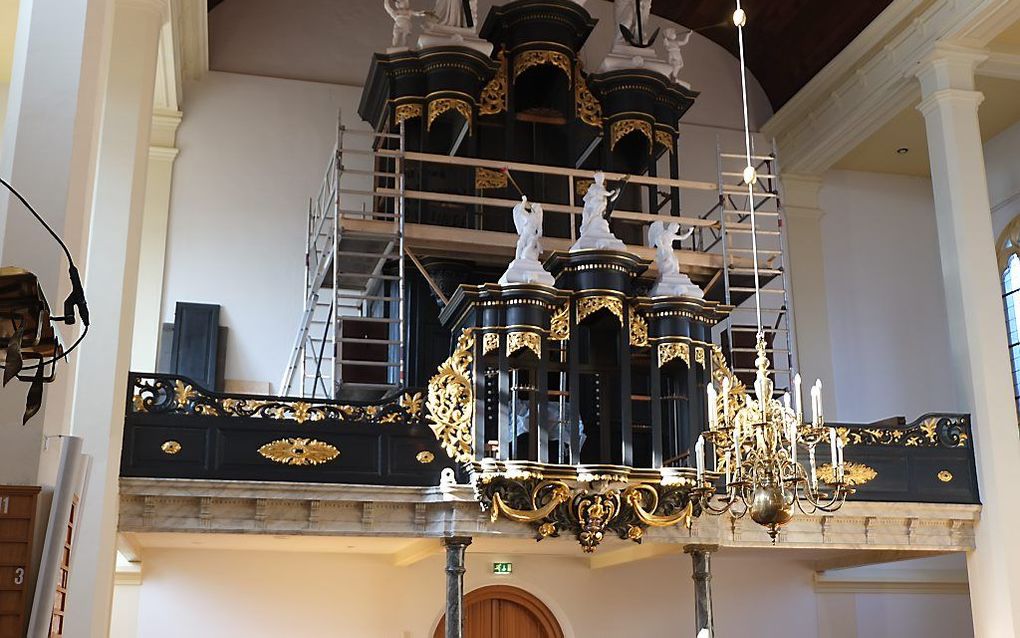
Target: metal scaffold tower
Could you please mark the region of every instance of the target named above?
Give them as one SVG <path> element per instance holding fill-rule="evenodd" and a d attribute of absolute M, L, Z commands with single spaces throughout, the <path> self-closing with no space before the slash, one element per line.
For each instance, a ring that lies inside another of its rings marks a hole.
<path fill-rule="evenodd" d="M 327 399 L 370 400 L 392 395 L 403 386 L 405 362 L 404 196 L 403 155 L 405 151 L 403 129 L 397 134 L 351 129 L 338 120 L 336 145 L 317 196 L 309 202 L 304 283 L 304 312 L 280 388 L 282 395 Z"/>
<path fill-rule="evenodd" d="M 776 151 L 774 145 L 771 154 L 750 156 L 757 174 L 750 196 L 742 173 L 747 162 L 745 153 L 725 152 L 717 145 L 718 163 L 719 230 L 710 249 L 720 249 L 723 259 L 724 302 L 731 305 L 738 298 L 743 300 L 733 311 L 724 326 L 722 343 L 734 372 L 744 380 L 752 382 L 756 371 L 755 361 L 756 325 L 754 299 L 753 277 L 751 228 L 749 210 L 754 206 L 759 260 L 759 271 L 763 284 L 759 292 L 767 350 L 775 376 L 777 390 L 789 390 L 797 367 L 793 328 L 792 302 L 786 258 L 786 234 Z"/>

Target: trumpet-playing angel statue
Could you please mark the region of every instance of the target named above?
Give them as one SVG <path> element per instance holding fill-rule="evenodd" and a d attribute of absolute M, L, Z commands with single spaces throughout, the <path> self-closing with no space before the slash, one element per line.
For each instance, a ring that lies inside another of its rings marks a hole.
<path fill-rule="evenodd" d="M 518 235 L 515 257 L 498 282 L 502 285 L 516 283 L 534 283 L 552 286 L 555 280 L 552 275 L 545 270 L 540 262 L 543 214 L 542 206 L 538 203 L 529 203 L 526 197 L 522 195 L 521 201 L 513 209 L 513 219 Z"/>
<path fill-rule="evenodd" d="M 661 221 L 655 221 L 648 228 L 648 245 L 656 250 L 656 266 L 658 270 L 658 276 L 651 292 L 651 296 L 688 296 L 703 298 L 703 292 L 686 274 L 679 272 L 679 264 L 674 249 L 674 241 L 688 239 L 693 233 L 693 227 L 681 236 L 679 232 L 680 226 L 678 222 L 665 223 Z"/>

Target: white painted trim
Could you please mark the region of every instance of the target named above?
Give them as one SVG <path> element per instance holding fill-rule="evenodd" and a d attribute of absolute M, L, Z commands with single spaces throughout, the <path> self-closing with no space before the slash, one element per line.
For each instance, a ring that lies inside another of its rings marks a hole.
<path fill-rule="evenodd" d="M 1020 80 L 1020 54 L 1012 54 L 996 52 L 990 52 L 987 60 L 980 65 L 977 69 L 978 75 L 997 78 L 1013 80 Z"/>
<path fill-rule="evenodd" d="M 819 593 L 883 593 L 928 594 L 936 593 L 953 594 L 967 594 L 969 589 L 966 570 L 920 570 L 860 568 L 844 574 L 839 570 L 814 574 L 814 590 Z"/>
<path fill-rule="evenodd" d="M 187 80 L 201 80 L 209 70 L 208 0 L 175 0 L 175 5 L 180 9 L 176 13 L 176 20 L 175 31 L 179 34 L 181 70 L 183 78 Z"/>

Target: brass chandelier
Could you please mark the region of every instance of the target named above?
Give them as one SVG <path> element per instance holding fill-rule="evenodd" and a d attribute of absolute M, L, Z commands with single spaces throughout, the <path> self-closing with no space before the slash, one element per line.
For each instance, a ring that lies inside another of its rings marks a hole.
<path fill-rule="evenodd" d="M 795 509 L 805 514 L 837 511 L 852 490 L 846 480 L 842 441 L 834 428 L 825 426 L 821 398 L 821 382 L 817 381 L 810 389 L 811 421 L 806 423 L 803 412 L 800 375 L 795 376 L 793 386 L 794 406 L 788 393 L 777 399 L 770 372 L 761 314 L 759 269 L 754 196 L 754 185 L 757 181 L 756 169 L 752 166 L 743 31 L 747 18 L 738 0 L 732 20 L 737 28 L 740 57 L 746 160 L 743 179 L 748 191 L 748 215 L 750 219 L 757 327 L 756 372 L 753 397 L 742 384 L 724 377 L 718 392 L 713 381 L 708 384 L 709 429 L 700 436 L 695 448 L 699 485 L 697 496 L 703 509 L 714 514 L 730 513 L 738 519 L 749 513 L 752 520 L 766 528 L 772 541 L 776 541 L 780 528 L 791 520 Z M 715 478 L 724 480 L 724 491 L 717 493 L 712 480 L 705 481 L 705 443 L 713 445 Z M 829 466 L 818 467 L 816 448 L 828 442 Z"/>

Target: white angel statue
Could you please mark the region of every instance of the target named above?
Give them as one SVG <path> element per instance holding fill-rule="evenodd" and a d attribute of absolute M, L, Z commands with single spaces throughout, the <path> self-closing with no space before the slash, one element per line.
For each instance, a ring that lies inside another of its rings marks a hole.
<path fill-rule="evenodd" d="M 539 203 L 531 203 L 529 212 L 529 202 L 523 195 L 521 201 L 513 209 L 513 220 L 519 236 L 516 247 L 515 258 L 498 282 L 502 285 L 513 283 L 538 283 L 552 286 L 555 281 L 551 274 L 545 271 L 538 259 L 541 253 L 541 244 L 543 217 L 543 209 Z"/>
<path fill-rule="evenodd" d="M 412 28 L 412 18 L 426 16 L 428 12 L 412 10 L 410 6 L 410 0 L 383 0 L 384 8 L 394 22 L 391 47 L 396 48 L 401 48 L 406 47 L 407 38 L 411 34 Z"/>
<path fill-rule="evenodd" d="M 681 236 L 679 232 L 680 226 L 678 222 L 665 223 L 661 221 L 655 221 L 648 228 L 648 245 L 656 249 L 656 266 L 658 270 L 658 277 L 651 291 L 651 296 L 691 296 L 699 298 L 703 298 L 703 291 L 691 281 L 687 275 L 679 272 L 679 264 L 673 247 L 675 241 L 689 238 L 694 232 L 693 226 Z"/>
<path fill-rule="evenodd" d="M 679 81 L 679 74 L 684 65 L 681 49 L 688 44 L 693 31 L 689 30 L 681 37 L 679 37 L 675 28 L 667 28 L 664 32 L 664 46 L 668 53 L 668 61 L 672 69 L 671 78 L 675 81 Z"/>
<path fill-rule="evenodd" d="M 643 35 L 648 36 L 652 0 L 614 0 L 614 15 L 616 26 L 614 45 L 625 44 L 623 33 L 619 26 L 625 26 L 629 32 L 637 37 L 637 16 L 635 10 L 635 2 L 641 14 L 641 22 Z"/>
<path fill-rule="evenodd" d="M 582 213 L 582 219 L 578 239 L 570 250 L 593 249 L 612 249 L 625 250 L 625 244 L 612 233 L 605 215 L 608 203 L 615 200 L 620 194 L 620 189 L 608 190 L 605 185 L 605 174 L 601 171 L 594 173 L 594 181 L 589 187 L 583 198 L 584 203 Z"/>
<path fill-rule="evenodd" d="M 468 28 L 467 19 L 464 9 L 464 4 L 463 0 L 436 0 L 435 6 L 431 15 L 436 24 L 445 27 L 464 28 Z M 470 11 L 472 23 L 475 29 L 478 25 L 477 12 L 477 0 L 469 0 L 468 6 Z"/>

